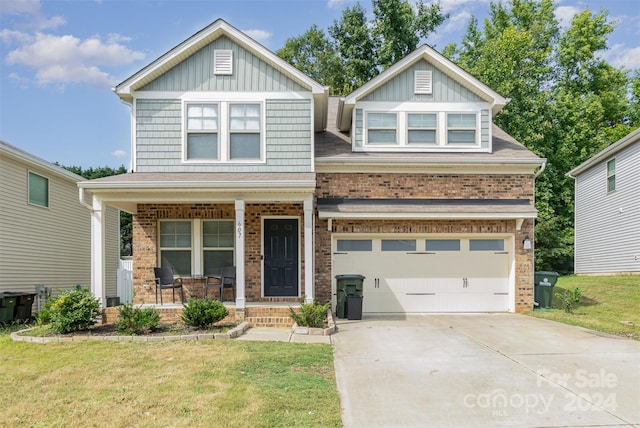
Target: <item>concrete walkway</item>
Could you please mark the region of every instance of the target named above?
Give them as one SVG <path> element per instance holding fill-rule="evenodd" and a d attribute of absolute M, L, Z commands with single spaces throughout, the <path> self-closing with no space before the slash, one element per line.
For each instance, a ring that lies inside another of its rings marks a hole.
<path fill-rule="evenodd" d="M 249 329 L 243 334 L 234 340 L 273 341 L 296 343 L 318 343 L 331 344 L 331 336 L 293 334 L 291 328 L 276 328 L 254 327 Z"/>
<path fill-rule="evenodd" d="M 341 400 L 344 427 L 603 427 L 640 426 L 640 342 L 600 334 L 581 328 L 516 314 L 484 314 L 480 315 L 434 315 L 399 317 L 367 317 L 359 321 L 338 320 L 338 333 L 331 337 L 334 347 L 336 378 Z"/>

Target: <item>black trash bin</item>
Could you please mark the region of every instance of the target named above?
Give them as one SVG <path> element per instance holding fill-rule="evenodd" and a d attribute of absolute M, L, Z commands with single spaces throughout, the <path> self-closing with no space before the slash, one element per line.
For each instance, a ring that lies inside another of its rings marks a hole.
<path fill-rule="evenodd" d="M 335 277 L 337 282 L 336 289 L 337 298 L 336 315 L 339 318 L 345 318 L 346 316 L 347 296 L 363 296 L 363 282 L 365 278 L 363 275 L 355 274 L 342 274 Z"/>
<path fill-rule="evenodd" d="M 16 302 L 16 297 L 7 293 L 0 293 L 0 324 L 8 324 L 14 321 L 14 314 Z"/>
<path fill-rule="evenodd" d="M 347 298 L 347 303 L 346 307 L 347 317 L 348 320 L 362 320 L 362 306 L 363 296 L 359 295 L 348 295 Z"/>
<path fill-rule="evenodd" d="M 534 299 L 537 304 L 536 309 L 546 309 L 550 308 L 553 297 L 553 290 L 559 276 L 558 272 L 543 271 L 534 272 Z"/>
<path fill-rule="evenodd" d="M 15 305 L 14 309 L 13 318 L 15 321 L 24 322 L 29 322 L 32 318 L 32 310 L 33 304 L 36 294 L 34 293 L 7 291 L 9 292 L 4 292 L 5 295 L 9 295 L 15 298 Z"/>

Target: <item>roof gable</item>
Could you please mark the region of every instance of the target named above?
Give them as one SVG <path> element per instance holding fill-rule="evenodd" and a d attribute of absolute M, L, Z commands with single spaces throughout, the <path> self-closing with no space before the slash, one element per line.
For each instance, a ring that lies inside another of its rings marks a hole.
<path fill-rule="evenodd" d="M 37 167 L 45 169 L 45 170 L 62 178 L 74 182 L 85 181 L 86 179 L 60 166 L 56 165 L 5 142 L 0 140 L 0 155 L 20 161 L 32 167 Z"/>
<path fill-rule="evenodd" d="M 222 19 L 218 19 L 211 24 L 164 54 L 115 87 L 114 92 L 122 99 L 128 102 L 132 100 L 132 93 L 155 80 L 212 42 L 223 36 L 228 38 L 254 55 L 268 63 L 273 67 L 314 94 L 325 94 L 327 89 L 297 69 L 260 44 L 232 26 Z"/>
<path fill-rule="evenodd" d="M 604 149 L 589 159 L 570 171 L 566 175 L 574 178 L 609 157 L 614 155 L 632 144 L 640 144 L 640 128 L 638 128 L 613 144 Z"/>

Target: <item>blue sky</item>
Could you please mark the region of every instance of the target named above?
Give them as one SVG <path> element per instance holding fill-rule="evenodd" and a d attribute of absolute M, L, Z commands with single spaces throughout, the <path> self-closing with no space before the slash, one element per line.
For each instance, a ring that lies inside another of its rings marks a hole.
<path fill-rule="evenodd" d="M 345 7 L 354 5 L 356 1 L 340 0 L 162 0 L 0 0 L 0 139 L 46 160 L 68 166 L 92 167 L 130 165 L 130 111 L 112 92 L 111 88 L 176 45 L 220 17 L 274 51 L 282 47 L 288 38 L 301 35 L 314 24 L 325 30 L 339 17 Z M 606 7 L 610 17 L 618 21 L 616 30 L 609 40 L 609 49 L 601 54 L 613 64 L 631 70 L 640 69 L 640 0 L 557 0 L 557 14 L 562 23 L 568 23 L 572 15 L 588 6 L 593 12 Z M 440 0 L 450 17 L 427 42 L 440 50 L 449 42 L 460 42 L 471 14 L 482 20 L 489 10 L 489 0 Z M 371 0 L 362 0 L 361 4 L 370 12 Z"/>

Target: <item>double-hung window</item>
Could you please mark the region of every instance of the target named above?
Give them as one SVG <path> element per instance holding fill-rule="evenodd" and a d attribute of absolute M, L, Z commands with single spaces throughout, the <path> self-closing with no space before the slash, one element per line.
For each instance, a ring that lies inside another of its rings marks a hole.
<path fill-rule="evenodd" d="M 229 160 L 259 160 L 261 157 L 261 121 L 260 104 L 229 104 Z"/>
<path fill-rule="evenodd" d="M 611 192 L 615 191 L 616 187 L 616 169 L 615 158 L 610 160 L 607 163 L 607 192 Z"/>
<path fill-rule="evenodd" d="M 437 114 L 433 113 L 424 114 L 422 113 L 408 113 L 408 133 L 407 144 L 437 144 Z"/>
<path fill-rule="evenodd" d="M 31 172 L 28 172 L 28 200 L 29 204 L 40 206 L 45 208 L 49 206 L 49 182 L 48 178 L 39 175 Z"/>
<path fill-rule="evenodd" d="M 397 144 L 397 113 L 367 113 L 367 144 L 381 144 L 388 145 Z"/>
<path fill-rule="evenodd" d="M 205 104 L 187 104 L 186 109 L 186 160 L 216 160 L 220 158 L 219 137 L 219 123 L 218 116 L 219 106 L 216 104 L 207 103 Z"/>
<path fill-rule="evenodd" d="M 203 272 L 205 276 L 219 275 L 223 266 L 230 266 L 234 265 L 234 220 L 204 220 L 202 226 L 202 231 L 203 237 L 202 241 L 203 249 Z"/>
<path fill-rule="evenodd" d="M 460 113 L 447 113 L 447 144 L 453 145 L 462 144 L 469 145 L 476 144 L 476 135 L 477 119 L 476 114 Z"/>
<path fill-rule="evenodd" d="M 159 229 L 160 265 L 163 267 L 172 267 L 176 275 L 187 276 L 191 276 L 192 244 L 192 225 L 191 221 L 185 220 L 179 220 L 177 221 L 161 221 Z"/>

